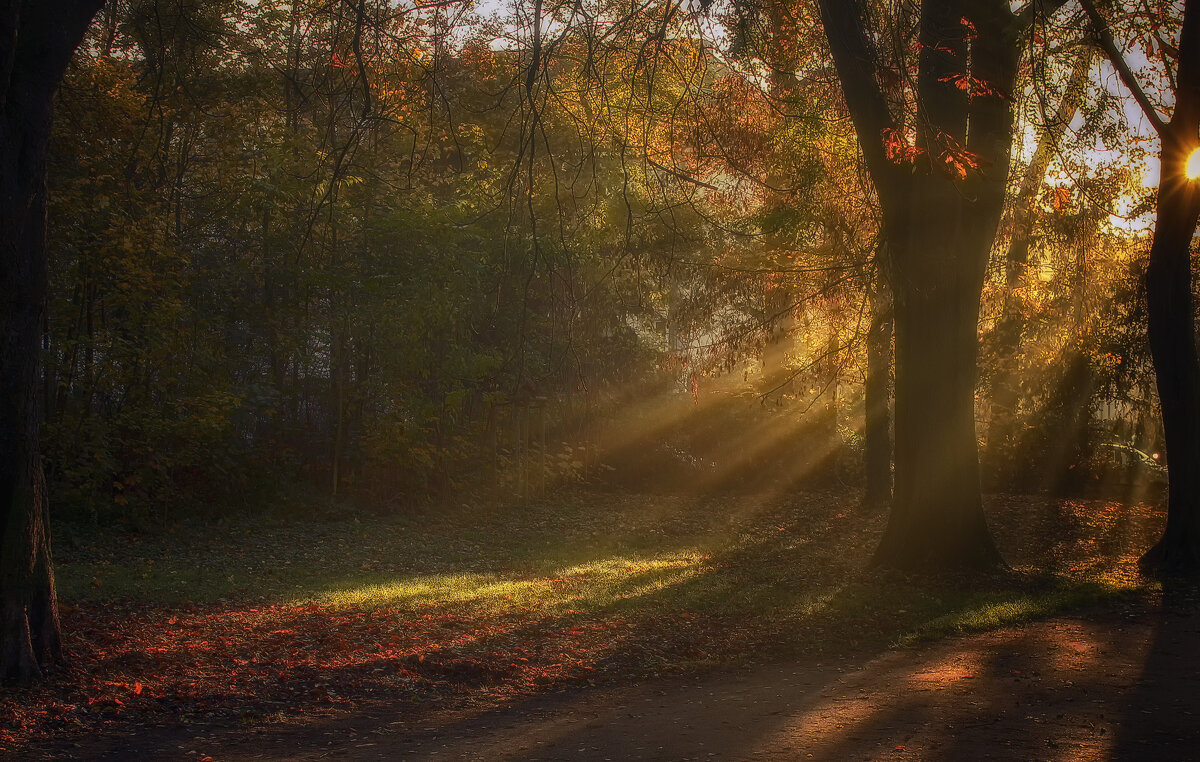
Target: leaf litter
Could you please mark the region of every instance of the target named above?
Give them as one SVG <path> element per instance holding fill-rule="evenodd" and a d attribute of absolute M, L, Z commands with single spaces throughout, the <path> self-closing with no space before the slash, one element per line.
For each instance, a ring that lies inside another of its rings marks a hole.
<path fill-rule="evenodd" d="M 385 703 L 425 711 L 438 706 L 497 706 L 564 686 L 658 675 L 792 652 L 884 646 L 956 606 L 953 592 L 866 578 L 861 571 L 884 520 L 856 510 L 854 493 L 830 492 L 762 498 L 689 499 L 658 496 L 588 495 L 505 510 L 470 509 L 398 522 L 386 519 L 239 527 L 207 535 L 198 530 L 122 542 L 110 536 L 62 554 L 67 667 L 35 686 L 0 693 L 0 751 L 12 753 L 101 734 L 130 734 L 151 727 L 262 725 L 343 716 Z M 1004 496 L 991 499 L 989 509 L 1009 559 L 1061 580 L 1106 580 L 1130 588 L 1136 550 L 1158 527 L 1162 513 L 1145 506 Z M 438 591 L 399 602 L 336 603 L 317 591 L 420 571 L 460 573 L 486 570 L 502 579 L 536 579 L 528 594 L 484 600 L 441 600 Z M 138 588 L 184 574 L 204 557 L 211 562 L 202 601 L 180 602 L 170 586 Z M 86 584 L 98 570 L 115 578 L 107 589 Z M 678 574 L 682 551 L 690 552 L 691 576 Z"/>

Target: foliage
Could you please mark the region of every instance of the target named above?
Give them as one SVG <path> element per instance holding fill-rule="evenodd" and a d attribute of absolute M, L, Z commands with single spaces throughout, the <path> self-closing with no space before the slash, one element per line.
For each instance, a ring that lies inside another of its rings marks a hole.
<path fill-rule="evenodd" d="M 648 311 L 640 277 L 643 255 L 672 233 L 641 223 L 612 227 L 621 148 L 579 130 L 587 92 L 546 103 L 535 127 L 548 152 L 534 157 L 531 131 L 513 129 L 508 116 L 524 97 L 502 85 L 522 65 L 505 51 L 489 48 L 483 30 L 446 43 L 442 10 L 386 14 L 387 4 L 370 4 L 368 19 L 339 3 L 163 4 L 148 0 L 113 9 L 64 85 L 50 181 L 56 190 L 51 222 L 55 283 L 47 345 L 48 458 L 52 488 L 64 504 L 93 512 L 167 517 L 175 505 L 186 510 L 268 500 L 288 483 L 307 483 L 334 502 L 348 494 L 387 502 L 389 494 L 433 492 L 492 458 L 497 430 L 549 399 L 552 425 L 562 424 L 578 392 L 643 377 L 654 367 L 655 346 L 637 331 Z M 553 169 L 567 166 L 594 191 L 561 190 Z M 566 56 L 556 59 L 556 78 L 579 77 Z M 627 250 L 614 266 L 609 252 Z M 514 171 L 527 158 L 529 176 Z"/>
<path fill-rule="evenodd" d="M 63 84 L 50 170 L 52 294 L 45 346 L 46 460 L 56 506 L 83 514 L 152 520 L 266 504 L 303 490 L 313 503 L 397 504 L 471 483 L 527 492 L 531 468 L 560 482 L 591 478 L 597 427 L 639 387 L 657 391 L 666 383 L 694 398 L 741 384 L 801 426 L 853 439 L 862 427 L 866 348 L 879 228 L 877 210 L 829 66 L 817 12 L 808 3 L 735 3 L 709 16 L 650 3 L 632 17 L 604 2 L 551 8 L 536 22 L 521 5 L 476 11 L 456 4 L 395 7 L 387 2 L 137 2 L 111 3 Z M 1123 405 L 1118 430 L 1097 436 L 1153 450 L 1152 392 L 1146 388 L 1136 280 L 1143 241 L 1104 222 L 1116 207 L 1135 219 L 1145 207 L 1139 179 L 1127 166 L 1145 147 L 1129 141 L 1107 85 L 1085 97 L 1083 122 L 1038 187 L 1030 260 L 1016 289 L 994 274 L 985 293 L 983 395 L 1009 353 L 987 317 L 1019 312 L 1029 329 L 1017 359 L 1022 379 L 1018 427 L 1042 433 L 1017 439 L 1003 460 L 1031 473 L 1053 458 L 1051 422 L 1064 367 L 1084 347 L 1097 396 Z M 1062 90 L 1076 45 L 1074 21 L 1050 19 L 1038 27 L 1023 71 L 1017 153 Z M 880 48 L 885 90 L 899 114 L 911 116 L 913 51 Z M 869 12 L 901 30 L 915 22 L 902 7 L 879 2 Z M 892 152 L 908 151 L 907 122 L 889 139 Z M 1008 486 L 1041 487 L 1041 476 L 998 481 Z"/>

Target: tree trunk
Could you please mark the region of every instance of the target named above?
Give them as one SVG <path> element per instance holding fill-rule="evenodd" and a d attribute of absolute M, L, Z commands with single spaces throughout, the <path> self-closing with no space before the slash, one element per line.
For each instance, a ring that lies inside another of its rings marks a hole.
<path fill-rule="evenodd" d="M 48 513 L 39 452 L 40 398 L 40 346 L 47 292 L 46 205 L 45 169 L 54 94 L 91 18 L 103 3 L 99 0 L 14 0 L 0 4 L 0 305 L 0 446 L 0 680 L 27 682 L 39 677 L 42 668 L 62 661 L 62 653 L 50 547 Z"/>
<path fill-rule="evenodd" d="M 1200 361 L 1197 357 L 1191 270 L 1191 242 L 1200 212 L 1200 188 L 1184 179 L 1184 166 L 1190 150 L 1194 148 L 1197 131 L 1194 123 L 1186 127 L 1174 119 L 1172 140 L 1164 135 L 1156 225 L 1146 277 L 1149 338 L 1161 406 L 1168 468 L 1168 519 L 1163 537 L 1141 560 L 1142 570 L 1176 576 L 1200 574 Z"/>
<path fill-rule="evenodd" d="M 1012 92 L 1018 61 L 1017 35 L 1023 25 L 1003 0 L 926 0 L 921 4 L 917 84 L 916 156 L 897 155 L 896 144 L 905 145 L 904 119 L 894 116 L 879 84 L 875 42 L 888 36 L 868 37 L 862 3 L 851 0 L 820 0 L 822 20 L 851 117 L 880 201 L 895 308 L 895 495 L 887 529 L 875 556 L 876 565 L 923 572 L 991 568 L 1002 563 L 983 516 L 974 417 L 979 302 L 986 265 L 1003 205 L 1013 130 Z M 994 91 L 972 97 L 954 83 L 967 73 Z"/>
<path fill-rule="evenodd" d="M 893 316 L 890 292 L 883 274 L 877 265 L 871 295 L 872 320 L 867 339 L 867 370 L 864 388 L 865 419 L 864 426 L 864 471 L 865 480 L 864 507 L 868 509 L 881 508 L 889 504 L 892 496 L 892 453 L 890 403 L 890 380 L 892 364 L 892 328 Z"/>
<path fill-rule="evenodd" d="M 879 565 L 909 571 L 993 568 L 1002 562 L 986 524 L 982 508 L 974 414 L 977 371 L 977 331 L 980 294 L 990 241 L 972 234 L 974 218 L 960 207 L 960 223 L 952 217 L 935 222 L 914 216 L 915 230 L 907 257 L 900 251 L 893 258 L 893 267 L 902 275 L 895 284 L 896 381 L 895 386 L 895 492 L 888 527 L 873 560 Z M 931 198 L 929 209 L 954 208 L 949 202 L 934 204 Z"/>
<path fill-rule="evenodd" d="M 1174 113 L 1169 123 L 1162 123 L 1154 111 L 1149 112 L 1162 140 L 1156 223 L 1146 276 L 1148 333 L 1161 406 L 1168 471 L 1168 518 L 1162 539 L 1139 560 L 1144 572 L 1175 576 L 1200 574 L 1200 361 L 1196 345 L 1191 256 L 1192 241 L 1200 214 L 1200 180 L 1187 180 L 1186 165 L 1190 154 L 1200 146 L 1196 138 L 1200 129 L 1200 8 L 1194 0 L 1185 2 L 1180 42 Z M 1145 101 L 1093 2 L 1083 4 L 1099 35 L 1102 46 L 1139 102 Z"/>
<path fill-rule="evenodd" d="M 1178 53 L 1178 67 L 1175 78 L 1175 110 L 1169 122 L 1164 122 L 1117 46 L 1105 20 L 1093 0 L 1081 0 L 1100 45 L 1161 139 L 1160 179 L 1156 205 L 1156 221 L 1146 276 L 1148 334 L 1161 407 L 1168 471 L 1168 518 L 1162 539 L 1139 560 L 1143 572 L 1171 576 L 1200 575 L 1200 358 L 1197 353 L 1192 288 L 1191 247 L 1200 213 L 1200 180 L 1189 180 L 1185 174 L 1189 155 L 1200 147 L 1200 10 L 1195 0 L 1185 1 Z"/>

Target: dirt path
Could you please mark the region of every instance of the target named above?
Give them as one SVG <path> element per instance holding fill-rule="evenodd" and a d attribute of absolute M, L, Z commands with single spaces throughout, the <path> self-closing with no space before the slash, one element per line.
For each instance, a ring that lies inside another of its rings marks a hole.
<path fill-rule="evenodd" d="M 379 712 L 318 727 L 282 731 L 270 728 L 198 736 L 176 733 L 59 750 L 74 759 L 179 759 L 248 760 L 387 759 L 472 760 L 845 760 L 908 759 L 939 760 L 1177 760 L 1200 759 L 1200 611 L 1191 603 L 1169 611 L 1144 605 L 1046 621 L 857 659 L 770 665 L 688 679 L 669 679 L 619 688 L 585 689 L 542 697 L 499 711 L 415 719 Z"/>

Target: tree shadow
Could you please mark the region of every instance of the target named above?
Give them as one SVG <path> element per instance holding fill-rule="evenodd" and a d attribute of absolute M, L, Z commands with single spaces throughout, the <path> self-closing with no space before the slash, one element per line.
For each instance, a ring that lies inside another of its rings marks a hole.
<path fill-rule="evenodd" d="M 812 497 L 792 511 L 755 515 L 751 531 L 735 543 L 721 544 L 694 573 L 650 572 L 619 578 L 583 619 L 598 622 L 630 620 L 587 659 L 605 677 L 597 693 L 581 687 L 588 673 L 557 672 L 518 692 L 504 689 L 522 674 L 513 664 L 491 662 L 471 647 L 427 650 L 424 661 L 408 653 L 322 668 L 318 688 L 364 684 L 402 668 L 416 678 L 416 689 L 396 690 L 386 682 L 354 696 L 354 719 L 326 719 L 309 712 L 301 727 L 266 722 L 258 695 L 197 697 L 195 706 L 218 705 L 217 717 L 200 731 L 178 726 L 156 731 L 122 725 L 132 735 L 104 747 L 153 758 L 200 734 L 216 734 L 215 746 L 266 743 L 295 749 L 369 733 L 386 735 L 389 747 L 485 743 L 497 724 L 520 727 L 531 717 L 541 736 L 557 738 L 555 752 L 615 748 L 608 756 L 677 759 L 648 740 L 678 718 L 686 750 L 732 758 L 763 750 L 787 755 L 800 748 L 830 760 L 895 751 L 895 747 L 920 748 L 925 759 L 955 759 L 975 755 L 982 736 L 1013 758 L 1059 758 L 1072 749 L 1111 749 L 1113 720 L 1124 712 L 1122 686 L 1136 681 L 1135 637 L 1098 629 L 1071 633 L 1073 640 L 1132 655 L 1116 681 L 1073 669 L 1073 656 L 1043 634 L 1040 641 L 1009 632 L 981 657 L 962 665 L 945 655 L 937 670 L 905 660 L 943 647 L 939 643 L 916 651 L 887 651 L 903 635 L 937 619 L 955 620 L 976 609 L 1040 595 L 1053 582 L 1022 575 L 986 580 L 929 582 L 885 577 L 861 568 L 882 527 L 882 518 L 854 515 L 844 499 Z M 670 669 L 740 663 L 788 665 L 701 677 L 669 677 L 661 689 L 673 697 L 665 707 L 644 707 L 656 662 Z M 1117 516 L 1110 525 L 1089 521 L 1087 507 L 1074 507 L 1072 521 L 1054 542 L 1094 537 L 1100 550 L 1122 546 L 1128 530 Z M 510 640 L 533 645 L 550 643 L 574 625 L 565 618 L 511 620 Z M 1081 706 L 1098 695 L 1105 707 L 1079 715 L 1093 726 L 1038 714 L 1037 705 Z M 264 627 L 271 643 L 287 629 L 321 631 L 322 621 L 297 622 Z M 576 727 L 563 716 L 571 707 L 604 718 L 597 727 Z M 320 700 L 303 692 L 271 696 L 283 710 Z M 433 711 L 459 713 L 427 732 L 418 724 Z M 844 680 L 857 673 L 873 676 L 888 692 Z M 776 622 L 742 618 L 769 606 L 780 614 Z M 519 736 L 514 733 L 511 759 L 523 758 Z M 685 613 L 709 620 L 692 631 Z M 738 692 L 735 678 L 749 674 L 750 685 Z M 1042 511 L 1049 517 L 1062 516 L 1062 505 Z M 774 511 L 756 503 L 746 510 Z M 430 638 L 449 637 L 431 629 Z"/>
<path fill-rule="evenodd" d="M 1117 745 L 1111 758 L 1115 760 L 1171 760 L 1194 759 L 1200 754 L 1200 589 L 1195 582 L 1168 580 L 1163 583 L 1162 605 L 1153 615 L 1154 637 L 1147 650 L 1143 671 L 1137 677 L 1124 708 Z"/>

